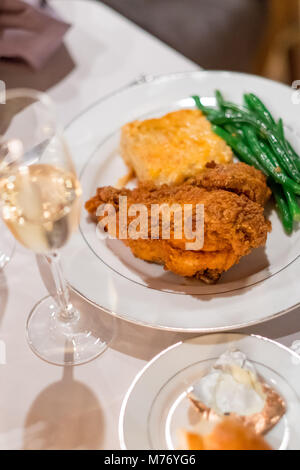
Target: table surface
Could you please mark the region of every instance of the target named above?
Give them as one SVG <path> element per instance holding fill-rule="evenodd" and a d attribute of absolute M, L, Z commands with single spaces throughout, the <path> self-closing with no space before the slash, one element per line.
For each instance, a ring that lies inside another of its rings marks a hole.
<path fill-rule="evenodd" d="M 99 358 L 88 364 L 72 368 L 60 368 L 41 361 L 30 351 L 25 338 L 25 326 L 27 317 L 34 304 L 48 293 L 41 276 L 39 266 L 34 255 L 18 245 L 13 258 L 0 277 L 0 339 L 6 344 L 6 364 L 1 366 L 0 384 L 2 404 L 0 415 L 0 449 L 119 449 L 118 421 L 121 404 L 126 392 L 135 376 L 151 358 L 168 346 L 190 335 L 149 330 L 116 319 L 115 324 L 115 338 L 110 348 Z M 141 74 L 158 74 L 179 71 L 196 70 L 197 66 L 113 11 L 98 3 L 87 0 L 51 0 L 51 4 L 72 26 L 65 39 L 66 46 L 75 65 L 72 71 L 61 81 L 48 91 L 57 104 L 61 122 L 65 125 L 86 107 L 103 96 L 131 81 Z M 300 311 L 296 310 L 284 316 L 261 325 L 242 330 L 246 334 L 253 333 L 275 339 L 288 346 L 295 340 L 300 339 Z M 82 301 L 81 308 L 95 310 L 88 303 Z"/>

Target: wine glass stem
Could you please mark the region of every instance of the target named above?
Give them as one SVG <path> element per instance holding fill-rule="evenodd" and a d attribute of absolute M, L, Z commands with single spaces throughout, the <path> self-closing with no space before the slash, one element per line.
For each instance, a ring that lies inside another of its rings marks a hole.
<path fill-rule="evenodd" d="M 54 252 L 47 256 L 48 261 L 50 265 L 56 289 L 56 295 L 57 301 L 59 308 L 59 319 L 64 322 L 71 322 L 79 320 L 79 314 L 72 304 L 70 300 L 70 296 L 69 289 L 64 276 L 60 260 L 60 256 L 58 252 Z"/>

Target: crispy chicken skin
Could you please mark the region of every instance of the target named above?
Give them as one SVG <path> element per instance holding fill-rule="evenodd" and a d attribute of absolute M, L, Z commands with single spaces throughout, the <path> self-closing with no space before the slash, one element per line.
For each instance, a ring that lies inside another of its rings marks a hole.
<path fill-rule="evenodd" d="M 242 163 L 223 165 L 219 165 L 214 162 L 211 162 L 206 165 L 206 169 L 195 178 L 192 178 L 187 181 L 190 185 L 202 187 L 210 190 L 217 189 L 221 189 L 233 192 L 239 195 L 243 194 L 253 201 L 263 206 L 271 196 L 271 192 L 266 183 L 266 179 L 262 172 L 246 164 Z"/>
<path fill-rule="evenodd" d="M 204 245 L 200 251 L 185 250 L 186 239 L 174 240 L 174 229 L 171 222 L 171 234 L 170 239 L 152 239 L 149 232 L 147 239 L 129 239 L 123 240 L 131 249 L 134 255 L 146 261 L 163 264 L 165 269 L 182 276 L 198 278 L 206 282 L 216 282 L 222 273 L 240 261 L 241 257 L 250 253 L 252 249 L 262 246 L 266 243 L 267 235 L 271 228 L 271 224 L 265 219 L 263 206 L 254 201 L 258 200 L 262 203 L 268 198 L 268 191 L 265 181 L 258 175 L 247 179 L 248 167 L 239 165 L 239 171 L 244 174 L 244 182 L 246 191 L 254 200 L 249 199 L 243 192 L 243 187 L 237 185 L 233 177 L 231 186 L 230 170 L 227 166 L 227 190 L 201 187 L 201 181 L 197 179 L 175 186 L 164 185 L 159 188 L 146 184 L 142 184 L 137 188 L 133 190 L 126 189 L 118 190 L 112 187 L 98 188 L 96 195 L 86 203 L 86 209 L 95 218 L 98 206 L 108 203 L 112 203 L 118 213 L 119 207 L 119 196 L 127 196 L 128 209 L 132 204 L 143 204 L 147 206 L 149 215 L 151 204 L 193 204 L 193 209 L 198 204 L 204 204 Z M 218 176 L 223 169 L 219 166 L 207 170 L 213 188 L 217 188 Z M 233 163 L 231 167 L 234 175 L 236 169 Z M 151 224 L 149 219 L 148 227 L 150 232 Z M 128 225 L 133 218 L 128 217 Z M 205 174 L 201 177 L 205 180 Z"/>

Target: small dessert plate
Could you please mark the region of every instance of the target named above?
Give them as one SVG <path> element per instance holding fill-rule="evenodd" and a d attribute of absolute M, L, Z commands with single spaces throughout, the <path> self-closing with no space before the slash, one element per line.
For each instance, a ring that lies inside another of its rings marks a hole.
<path fill-rule="evenodd" d="M 256 368 L 257 372 L 263 381 L 277 391 L 286 402 L 286 413 L 275 427 L 265 435 L 265 439 L 273 449 L 284 450 L 300 450 L 300 356 L 284 346 L 263 337 L 224 333 L 203 336 L 175 344 L 158 355 L 140 372 L 129 389 L 122 406 L 119 423 L 119 436 L 122 449 L 167 450 L 180 449 L 179 433 L 181 429 L 189 429 L 199 421 L 199 415 L 194 409 L 187 395 L 193 384 L 209 371 L 212 366 L 221 355 L 231 349 L 237 349 L 243 352 Z"/>

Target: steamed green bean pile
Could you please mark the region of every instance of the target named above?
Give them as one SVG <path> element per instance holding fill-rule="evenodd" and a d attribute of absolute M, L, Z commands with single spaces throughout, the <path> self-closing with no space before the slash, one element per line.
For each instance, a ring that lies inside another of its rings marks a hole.
<path fill-rule="evenodd" d="M 229 145 L 240 160 L 262 171 L 268 177 L 268 184 L 272 191 L 281 220 L 287 233 L 292 233 L 295 222 L 300 222 L 300 208 L 298 202 L 298 196 L 300 196 L 300 157 L 286 139 L 282 119 L 277 122 L 262 101 L 254 93 L 244 94 L 244 107 L 225 100 L 221 92 L 217 89 L 216 98 L 218 108 L 207 107 L 203 105 L 199 96 L 193 96 L 197 107 L 201 110 L 212 124 L 214 132 L 222 138 Z"/>

